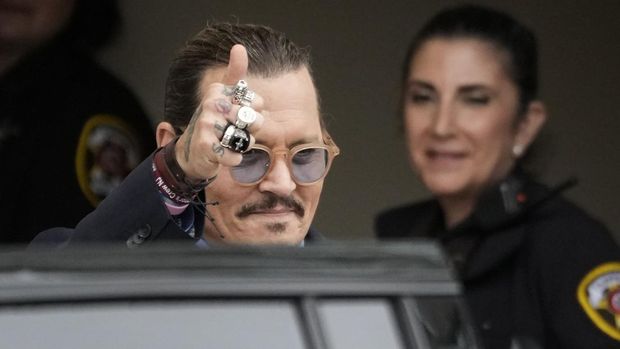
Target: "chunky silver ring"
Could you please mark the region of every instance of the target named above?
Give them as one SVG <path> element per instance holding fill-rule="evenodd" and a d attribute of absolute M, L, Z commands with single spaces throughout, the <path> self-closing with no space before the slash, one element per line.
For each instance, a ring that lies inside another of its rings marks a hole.
<path fill-rule="evenodd" d="M 233 103 L 238 104 L 240 104 L 240 102 L 248 89 L 248 85 L 246 81 L 244 80 L 239 80 L 234 87 L 232 95 L 233 95 Z"/>
<path fill-rule="evenodd" d="M 247 82 L 244 80 L 239 80 L 233 89 L 232 98 L 232 102 L 239 105 L 246 106 L 250 106 L 256 95 L 253 91 L 249 90 Z"/>
<path fill-rule="evenodd" d="M 240 92 L 238 93 L 243 93 L 248 87 L 248 85 L 246 81 L 244 80 L 237 80 L 239 81 L 235 84 L 234 91 L 235 93 Z"/>
<path fill-rule="evenodd" d="M 229 123 L 226 127 L 223 135 L 220 141 L 220 144 L 224 147 L 229 148 L 231 141 L 235 131 L 235 126 Z"/>
<path fill-rule="evenodd" d="M 241 106 L 237 113 L 237 118 L 235 124 L 236 128 L 244 129 L 254 123 L 256 119 L 257 118 L 256 113 L 253 109 L 247 106 Z"/>
<path fill-rule="evenodd" d="M 255 98 L 256 95 L 254 91 L 247 89 L 243 95 L 242 95 L 240 100 L 239 100 L 238 104 L 249 107 Z"/>
<path fill-rule="evenodd" d="M 250 142 L 250 135 L 248 131 L 244 129 L 238 128 L 234 125 L 229 123 L 225 129 L 224 134 L 219 144 L 228 149 L 232 150 L 236 152 L 242 153 L 246 152 L 249 148 Z"/>

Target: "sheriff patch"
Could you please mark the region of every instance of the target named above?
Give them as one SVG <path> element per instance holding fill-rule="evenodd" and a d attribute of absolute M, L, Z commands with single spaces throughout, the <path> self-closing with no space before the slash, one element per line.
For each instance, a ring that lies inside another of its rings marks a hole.
<path fill-rule="evenodd" d="M 620 262 L 609 262 L 601 265 L 592 270 L 583 278 L 578 287 L 577 296 L 580 304 L 589 317 L 599 329 L 616 340 L 620 340 Z"/>
<path fill-rule="evenodd" d="M 86 122 L 80 135 L 75 162 L 79 185 L 84 195 L 93 206 L 97 206 L 113 189 L 117 187 L 128 174 L 137 166 L 139 159 L 139 147 L 136 142 L 134 134 L 129 126 L 120 118 L 109 115 L 95 115 Z"/>

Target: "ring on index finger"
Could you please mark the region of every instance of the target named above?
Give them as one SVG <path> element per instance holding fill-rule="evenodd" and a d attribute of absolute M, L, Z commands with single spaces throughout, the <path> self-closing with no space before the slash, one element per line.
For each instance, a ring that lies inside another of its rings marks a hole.
<path fill-rule="evenodd" d="M 247 106 L 249 107 L 255 98 L 256 95 L 254 91 L 247 89 L 243 95 L 241 97 L 239 104 L 243 106 Z"/>
<path fill-rule="evenodd" d="M 239 80 L 233 89 L 232 98 L 232 102 L 239 105 L 246 106 L 250 106 L 252 102 L 255 98 L 256 94 L 248 88 L 248 83 L 244 80 Z"/>

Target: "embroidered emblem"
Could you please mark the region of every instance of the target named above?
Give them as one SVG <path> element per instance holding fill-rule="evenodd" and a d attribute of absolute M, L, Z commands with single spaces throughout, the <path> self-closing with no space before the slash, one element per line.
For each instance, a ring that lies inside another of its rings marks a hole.
<path fill-rule="evenodd" d="M 586 313 L 596 326 L 608 335 L 616 340 L 620 340 L 620 262 L 609 262 L 601 265 L 592 270 L 583 278 L 578 287 L 577 296 L 580 304 Z"/>
<path fill-rule="evenodd" d="M 117 187 L 128 174 L 137 166 L 139 159 L 139 148 L 129 126 L 120 118 L 108 115 L 95 115 L 86 122 L 80 135 L 75 162 L 78 181 L 81 189 L 85 196 L 93 206 L 97 206 L 113 189 Z"/>

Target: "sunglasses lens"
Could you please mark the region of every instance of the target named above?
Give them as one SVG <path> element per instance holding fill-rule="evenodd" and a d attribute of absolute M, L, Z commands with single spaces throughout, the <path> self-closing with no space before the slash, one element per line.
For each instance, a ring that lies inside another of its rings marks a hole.
<path fill-rule="evenodd" d="M 327 150 L 322 148 L 307 148 L 299 151 L 294 154 L 291 160 L 293 175 L 299 183 L 311 183 L 320 179 L 325 173 L 327 168 L 329 156 Z"/>
<path fill-rule="evenodd" d="M 237 181 L 241 183 L 253 183 L 259 181 L 264 176 L 268 169 L 270 160 L 269 155 L 266 151 L 259 149 L 252 149 L 247 152 L 242 154 L 243 156 L 241 163 L 236 166 L 231 168 L 231 176 Z"/>

